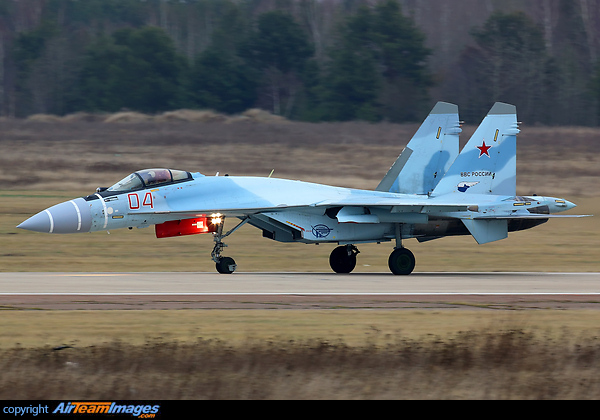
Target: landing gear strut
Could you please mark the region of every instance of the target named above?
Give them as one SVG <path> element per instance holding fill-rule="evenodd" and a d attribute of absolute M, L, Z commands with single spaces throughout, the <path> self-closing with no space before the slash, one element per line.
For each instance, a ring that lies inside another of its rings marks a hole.
<path fill-rule="evenodd" d="M 222 240 L 234 232 L 247 222 L 249 218 L 244 219 L 232 229 L 224 234 L 223 233 L 224 221 L 225 217 L 220 215 L 212 215 L 212 223 L 217 225 L 217 230 L 213 234 L 213 240 L 215 244 L 211 253 L 212 260 L 215 262 L 217 271 L 221 274 L 231 274 L 236 270 L 237 266 L 234 259 L 230 257 L 223 257 L 221 254 L 223 250 L 227 246 Z"/>
<path fill-rule="evenodd" d="M 349 273 L 355 268 L 356 264 L 356 255 L 360 252 L 353 244 L 349 244 L 336 247 L 331 253 L 329 259 L 330 265 L 333 271 L 337 273 Z"/>

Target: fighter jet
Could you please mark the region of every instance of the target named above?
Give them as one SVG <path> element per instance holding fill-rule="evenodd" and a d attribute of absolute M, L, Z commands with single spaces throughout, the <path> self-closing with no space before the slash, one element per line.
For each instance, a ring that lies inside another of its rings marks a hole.
<path fill-rule="evenodd" d="M 555 214 L 572 208 L 576 205 L 562 198 L 516 195 L 516 136 L 519 132 L 515 105 L 496 102 L 459 154 L 460 123 L 456 104 L 438 102 L 374 191 L 338 187 L 270 177 L 206 176 L 200 173 L 169 169 L 147 169 L 134 172 L 108 188 L 98 188 L 95 193 L 55 205 L 38 213 L 16 227 L 33 231 L 60 234 L 89 232 L 155 225 L 156 237 L 162 238 L 196 234 L 211 233 L 214 243 L 211 256 L 219 273 L 232 274 L 237 266 L 233 258 L 223 256 L 224 240 L 246 223 L 260 229 L 263 237 L 280 242 L 297 242 L 311 244 L 334 243 L 339 245 L 331 252 L 329 260 L 332 270 L 338 273 L 349 273 L 356 267 L 358 244 L 392 242 L 395 246 L 387 261 L 392 274 L 409 275 L 415 267 L 415 258 L 412 252 L 403 246 L 403 240 L 414 238 L 421 242 L 454 235 L 472 235 L 477 243 L 482 244 L 506 238 L 509 232 L 532 228 L 556 217 L 580 217 L 584 215 L 561 216 Z M 238 223 L 226 232 L 224 222 L 231 218 Z"/>

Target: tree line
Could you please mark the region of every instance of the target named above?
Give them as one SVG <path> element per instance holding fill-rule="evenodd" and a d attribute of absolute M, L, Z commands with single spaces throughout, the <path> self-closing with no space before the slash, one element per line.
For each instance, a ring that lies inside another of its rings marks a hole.
<path fill-rule="evenodd" d="M 185 108 L 210 109 L 232 115 L 256 106 L 291 119 L 316 122 L 357 120 L 402 122 L 420 120 L 438 99 L 459 104 L 462 119 L 476 123 L 496 100 L 516 104 L 522 121 L 552 125 L 597 125 L 600 121 L 600 67 L 596 62 L 596 31 L 600 25 L 600 6 L 583 0 L 547 0 L 491 7 L 482 21 L 465 29 L 468 36 L 461 41 L 446 2 L 430 0 L 418 4 L 409 0 L 176 0 L 32 0 L 28 2 L 0 1 L 0 115 L 23 117 L 36 113 L 65 114 L 81 111 L 112 112 L 126 109 L 149 113 Z M 423 12 L 439 17 L 435 26 L 442 34 L 423 24 Z M 422 10 L 426 2 L 433 9 Z"/>

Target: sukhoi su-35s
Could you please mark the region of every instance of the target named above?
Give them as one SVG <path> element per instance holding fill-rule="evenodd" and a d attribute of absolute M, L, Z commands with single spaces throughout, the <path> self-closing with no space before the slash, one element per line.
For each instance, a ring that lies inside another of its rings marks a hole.
<path fill-rule="evenodd" d="M 403 246 L 403 239 L 415 238 L 420 242 L 456 235 L 472 235 L 478 244 L 482 244 L 506 238 L 509 232 L 532 228 L 554 217 L 582 217 L 554 215 L 576 206 L 562 198 L 516 195 L 516 136 L 519 131 L 515 106 L 496 102 L 459 154 L 460 128 L 457 105 L 438 102 L 374 191 L 338 187 L 269 177 L 211 176 L 171 169 L 148 169 L 135 172 L 108 188 L 98 188 L 96 193 L 61 203 L 40 212 L 20 224 L 18 228 L 47 233 L 80 233 L 155 225 L 156 237 L 161 238 L 195 234 L 212 233 L 214 244 L 211 255 L 219 273 L 229 274 L 235 271 L 237 265 L 232 258 L 223 256 L 224 239 L 246 223 L 261 230 L 263 237 L 281 242 L 334 243 L 339 245 L 330 254 L 330 266 L 336 273 L 349 273 L 355 268 L 359 244 L 391 241 L 395 245 L 388 262 L 391 273 L 405 275 L 413 271 L 416 262 L 412 252 Z M 223 224 L 231 218 L 238 223 L 227 231 Z"/>

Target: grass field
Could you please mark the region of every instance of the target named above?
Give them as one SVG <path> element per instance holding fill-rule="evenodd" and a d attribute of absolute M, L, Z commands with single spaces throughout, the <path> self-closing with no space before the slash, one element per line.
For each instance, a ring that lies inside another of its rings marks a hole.
<path fill-rule="evenodd" d="M 427 342 L 433 340 L 445 340 L 462 332 L 477 332 L 499 330 L 518 330 L 535 332 L 537 338 L 546 337 L 556 339 L 568 332 L 571 337 L 569 341 L 586 337 L 596 337 L 600 332 L 600 311 L 588 310 L 565 311 L 537 309 L 516 311 L 484 308 L 472 309 L 465 303 L 465 309 L 455 310 L 423 309 L 389 310 L 380 309 L 358 310 L 340 307 L 323 310 L 279 310 L 271 309 L 259 310 L 88 310 L 68 311 L 3 310 L 0 322 L 0 348 L 7 349 L 15 346 L 29 348 L 69 345 L 81 347 L 122 342 L 138 345 L 153 341 L 194 343 L 198 340 L 222 341 L 235 347 L 254 340 L 265 342 L 304 342 L 315 340 L 332 343 L 342 342 L 353 347 L 370 346 L 385 347 L 398 338 Z"/>
<path fill-rule="evenodd" d="M 272 311 L 268 314 L 258 311 L 196 311 L 151 313 L 147 311 L 84 313 L 24 312 L 16 335 L 31 337 L 31 324 L 39 325 L 37 333 L 46 340 L 60 331 L 83 332 L 81 339 L 70 340 L 62 345 L 0 347 L 0 399 L 85 399 L 90 400 L 153 399 L 157 400 L 176 399 L 597 399 L 600 392 L 600 346 L 597 330 L 583 331 L 580 327 L 598 319 L 598 311 L 579 313 L 579 322 L 573 322 L 573 315 L 557 311 L 489 316 L 467 311 L 457 316 L 447 312 L 361 311 L 292 312 Z M 153 330 L 140 344 L 140 331 Z M 182 340 L 176 340 L 181 329 L 186 330 Z M 20 318 L 3 315 L 3 322 Z M 414 330 L 419 330 L 420 338 L 412 338 Z M 169 329 L 175 321 L 180 328 Z M 453 333 L 446 329 L 454 324 Z M 442 329 L 448 333 L 436 335 Z"/>
<path fill-rule="evenodd" d="M 418 128 L 418 124 L 372 124 L 361 122 L 309 124 L 296 122 L 274 123 L 229 123 L 154 122 L 134 123 L 74 122 L 41 122 L 6 119 L 0 122 L 0 181 L 3 189 L 30 190 L 40 189 L 89 192 L 99 186 L 109 186 L 135 170 L 154 167 L 165 167 L 201 172 L 208 175 L 217 173 L 235 175 L 267 176 L 274 169 L 274 176 L 349 187 L 374 189 Z M 599 195 L 600 158 L 595 139 L 600 138 L 600 129 L 576 127 L 532 127 L 522 123 L 517 146 L 517 193 L 573 197 Z M 464 125 L 460 142 L 464 145 L 475 129 L 474 125 Z"/>
<path fill-rule="evenodd" d="M 600 393 L 599 311 L 393 310 L 271 310 L 83 311 L 15 310 L 6 305 L 0 318 L 0 399 L 101 399 L 371 399 L 394 398 L 417 399 L 596 399 Z M 90 193 L 98 186 L 108 186 L 135 170 L 152 167 L 170 167 L 212 174 L 267 175 L 275 168 L 274 176 L 360 188 L 374 188 L 418 127 L 413 125 L 352 123 L 312 124 L 284 122 L 229 122 L 205 123 L 150 121 L 126 123 L 52 119 L 34 121 L 2 120 L 0 145 L 0 271 L 213 271 L 211 236 L 156 239 L 152 228 L 74 235 L 48 235 L 16 230 L 15 225 L 53 204 Z M 512 234 L 505 240 L 480 246 L 470 237 L 445 238 L 421 244 L 409 239 L 405 243 L 417 256 L 416 271 L 599 271 L 600 209 L 600 159 L 595 140 L 600 137 L 599 129 L 570 127 L 528 127 L 522 125 L 518 148 L 518 193 L 560 196 L 580 205 L 570 213 L 597 214 L 594 218 L 554 220 L 533 229 Z M 260 231 L 245 226 L 229 238 L 226 254 L 235 257 L 241 271 L 330 271 L 328 257 L 333 245 L 280 244 L 261 237 Z M 386 271 L 392 244 L 361 245 L 356 272 Z M 475 127 L 465 125 L 462 144 Z M 66 344 L 64 351 L 52 349 Z"/>

